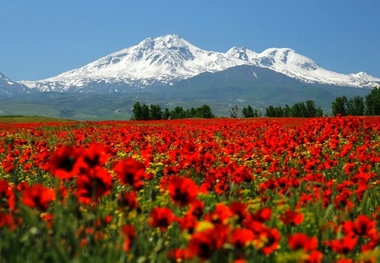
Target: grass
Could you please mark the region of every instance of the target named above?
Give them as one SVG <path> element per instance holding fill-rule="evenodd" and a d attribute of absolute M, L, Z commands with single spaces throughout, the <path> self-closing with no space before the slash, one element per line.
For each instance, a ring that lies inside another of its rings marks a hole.
<path fill-rule="evenodd" d="M 0 123 L 7 123 L 5 124 L 14 123 L 26 123 L 45 122 L 60 122 L 71 121 L 71 120 L 59 118 L 50 117 L 38 116 L 34 116 L 16 115 L 8 115 L 4 116 L 0 116 Z"/>

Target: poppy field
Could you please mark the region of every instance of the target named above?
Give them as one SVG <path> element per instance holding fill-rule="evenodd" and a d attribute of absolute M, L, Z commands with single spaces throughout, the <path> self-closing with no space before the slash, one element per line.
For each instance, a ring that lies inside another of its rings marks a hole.
<path fill-rule="evenodd" d="M 279 262 L 380 262 L 380 117 L 339 117 L 308 118 L 198 119 L 161 121 L 39 122 L 0 122 L 0 262 Z"/>

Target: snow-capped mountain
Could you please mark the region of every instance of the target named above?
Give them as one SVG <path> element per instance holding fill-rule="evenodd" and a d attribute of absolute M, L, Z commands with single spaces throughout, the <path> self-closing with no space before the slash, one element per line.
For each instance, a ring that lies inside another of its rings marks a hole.
<path fill-rule="evenodd" d="M 122 82 L 132 86 L 146 86 L 157 82 L 164 83 L 169 83 L 176 80 L 186 79 L 204 72 L 215 72 L 246 63 L 247 62 L 237 59 L 228 57 L 222 53 L 202 50 L 176 35 L 167 35 L 156 38 L 148 38 L 144 40 L 137 45 L 111 54 L 77 69 L 72 70 L 48 79 L 37 81 L 27 81 L 21 82 L 30 87 L 45 91 L 53 90 L 58 91 L 64 91 L 74 87 L 81 88 L 92 82 L 118 83 Z"/>
<path fill-rule="evenodd" d="M 26 86 L 13 81 L 4 75 L 5 74 L 0 73 L 0 96 L 3 96 L 10 97 L 16 94 L 28 93 L 33 90 L 30 89 Z"/>
<path fill-rule="evenodd" d="M 335 85 L 339 86 L 366 87 L 380 84 L 380 79 L 370 76 L 363 72 L 347 75 L 329 71 L 320 67 L 316 62 L 287 48 L 270 48 L 259 54 L 249 49 L 234 47 L 225 53 L 203 50 L 176 35 L 167 35 L 155 38 L 148 38 L 136 45 L 119 51 L 106 56 L 77 69 L 72 70 L 51 78 L 37 81 L 22 81 L 26 86 L 43 91 L 67 91 L 94 92 L 94 87 L 114 85 L 123 85 L 132 88 L 139 88 L 159 84 L 164 85 L 173 83 L 184 79 L 188 79 L 204 72 L 216 72 L 241 65 L 251 65 L 270 69 L 307 83 L 318 83 Z M 120 91 L 116 86 L 108 91 Z"/>
<path fill-rule="evenodd" d="M 266 50 L 261 53 L 256 53 L 246 48 L 240 48 L 234 47 L 225 53 L 227 56 L 241 59 L 256 66 L 270 69 L 296 79 L 309 83 L 318 83 L 335 85 L 339 86 L 362 87 L 374 86 L 379 84 L 380 79 L 369 75 L 363 72 L 361 72 L 354 74 L 342 74 L 327 70 L 319 66 L 316 62 L 311 59 L 299 54 L 295 51 L 289 48 L 271 48 Z"/>
<path fill-rule="evenodd" d="M 8 83 L 6 84 L 11 85 L 16 84 L 4 75 L 5 74 L 0 73 L 0 83 L 3 84 Z"/>

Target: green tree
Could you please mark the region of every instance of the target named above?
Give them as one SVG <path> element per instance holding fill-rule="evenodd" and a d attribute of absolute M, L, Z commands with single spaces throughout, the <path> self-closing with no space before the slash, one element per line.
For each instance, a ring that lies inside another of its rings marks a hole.
<path fill-rule="evenodd" d="M 265 116 L 270 117 L 283 117 L 284 115 L 284 110 L 281 106 L 277 106 L 275 107 L 271 105 L 267 107 L 266 110 Z"/>
<path fill-rule="evenodd" d="M 363 116 L 365 111 L 365 107 L 364 100 L 363 98 L 359 96 L 356 96 L 348 100 L 346 110 L 347 108 L 347 115 L 358 116 Z"/>
<path fill-rule="evenodd" d="M 365 99 L 366 111 L 366 115 L 380 115 L 380 87 L 376 87 L 371 90 L 370 94 L 367 95 Z"/>
<path fill-rule="evenodd" d="M 315 117 L 317 112 L 317 108 L 314 101 L 310 100 L 307 100 L 305 103 L 306 111 L 305 115 L 307 115 L 304 117 Z"/>
<path fill-rule="evenodd" d="M 250 118 L 254 117 L 254 113 L 253 109 L 249 104 L 248 106 L 243 108 L 242 111 L 242 115 L 243 113 L 244 118 Z"/>
<path fill-rule="evenodd" d="M 167 108 L 166 107 L 162 115 L 162 119 L 166 120 L 171 119 L 171 114 L 169 109 Z"/>
<path fill-rule="evenodd" d="M 150 113 L 149 119 L 154 120 L 160 120 L 162 117 L 163 113 L 159 105 L 151 104 L 150 106 L 150 110 L 149 115 Z"/>
<path fill-rule="evenodd" d="M 339 114 L 343 115 L 341 116 L 346 116 L 347 114 L 347 106 L 348 100 L 346 96 L 341 96 L 343 97 L 337 97 L 332 103 L 332 114 L 335 116 Z"/>
<path fill-rule="evenodd" d="M 189 110 L 190 109 L 186 110 L 186 116 L 189 118 L 194 118 L 199 116 L 197 116 L 198 112 L 197 109 L 196 109 L 193 107 Z"/>
<path fill-rule="evenodd" d="M 268 117 L 275 117 L 276 114 L 274 106 L 270 105 L 271 106 L 266 107 L 265 112 L 265 116 Z"/>
<path fill-rule="evenodd" d="M 238 106 L 236 105 L 232 107 L 231 108 L 229 111 L 230 115 L 230 118 L 237 118 L 238 114 Z"/>
<path fill-rule="evenodd" d="M 316 117 L 323 117 L 324 113 L 322 109 L 323 108 L 318 107 L 317 110 L 315 118 Z"/>
<path fill-rule="evenodd" d="M 215 116 L 212 111 L 210 107 L 207 105 L 203 105 L 203 106 L 199 108 L 196 110 L 197 114 L 195 115 L 199 115 L 196 117 L 205 118 L 214 118 Z"/>
<path fill-rule="evenodd" d="M 136 120 L 141 120 L 142 118 L 142 111 L 140 102 L 137 101 L 133 106 L 133 117 L 132 115 L 131 119 Z"/>
<path fill-rule="evenodd" d="M 286 104 L 283 110 L 283 116 L 286 117 L 291 117 L 291 109 L 288 104 Z"/>
<path fill-rule="evenodd" d="M 170 114 L 172 119 L 182 119 L 186 117 L 186 113 L 182 107 L 180 106 L 176 106 L 171 112 Z"/>
<path fill-rule="evenodd" d="M 150 118 L 150 110 L 148 105 L 144 104 L 142 105 L 141 106 L 142 116 L 142 120 L 149 120 Z"/>
<path fill-rule="evenodd" d="M 294 117 L 308 117 L 308 111 L 306 106 L 304 102 L 297 102 L 299 103 L 295 103 L 291 108 L 291 116 Z"/>

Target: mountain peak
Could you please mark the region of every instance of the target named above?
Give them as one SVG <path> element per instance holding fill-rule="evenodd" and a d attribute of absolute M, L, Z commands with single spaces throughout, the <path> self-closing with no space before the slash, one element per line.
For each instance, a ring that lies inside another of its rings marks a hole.
<path fill-rule="evenodd" d="M 349 74 L 349 76 L 353 77 L 354 78 L 361 79 L 371 82 L 379 82 L 379 79 L 373 76 L 361 71 L 361 72 Z"/>
<path fill-rule="evenodd" d="M 299 54 L 294 50 L 290 48 L 269 48 L 260 53 L 259 59 L 261 64 L 270 68 L 272 67 L 275 69 L 277 68 L 279 72 L 304 71 L 314 71 L 320 68 L 316 62 L 309 58 Z"/>
<path fill-rule="evenodd" d="M 177 42 L 185 42 L 185 40 L 183 38 L 176 34 L 166 34 L 168 35 L 160 36 L 152 39 L 157 42 L 162 41 L 162 42 L 171 43 L 173 44 Z"/>
<path fill-rule="evenodd" d="M 0 79 L 6 78 L 5 75 L 0 72 Z"/>
<path fill-rule="evenodd" d="M 155 48 L 158 49 L 169 48 L 174 46 L 176 47 L 183 46 L 187 46 L 190 44 L 178 35 L 173 34 L 169 34 L 167 35 L 166 35 L 154 38 L 153 37 L 149 37 L 140 42 L 137 46 L 138 47 L 146 49 L 151 49 Z"/>
<path fill-rule="evenodd" d="M 235 46 L 226 52 L 226 54 L 227 56 L 243 60 L 244 61 L 251 62 L 256 59 L 258 54 L 255 52 L 246 47 L 239 47 Z"/>
<path fill-rule="evenodd" d="M 8 97 L 12 97 L 13 95 L 18 94 L 29 93 L 31 90 L 26 86 L 13 81 L 4 75 L 5 74 L 0 73 L 0 97 L 4 97 L 2 96 Z"/>
<path fill-rule="evenodd" d="M 0 79 L 2 82 L 6 82 L 11 85 L 15 84 L 14 83 L 14 82 L 10 80 L 10 79 L 0 72 Z"/>
<path fill-rule="evenodd" d="M 215 72 L 241 65 L 251 65 L 273 70 L 304 82 L 322 83 L 335 85 L 360 87 L 372 85 L 373 81 L 380 83 L 380 79 L 358 73 L 353 75 L 346 75 L 326 70 L 320 67 L 316 62 L 309 58 L 299 54 L 291 48 L 270 48 L 258 53 L 246 47 L 233 47 L 225 53 L 203 50 L 193 45 L 178 35 L 174 34 L 170 34 L 158 37 L 148 37 L 136 45 L 113 53 L 88 64 L 83 67 L 69 71 L 48 79 L 37 81 L 27 81 L 21 82 L 30 87 L 45 91 L 85 90 L 86 86 L 102 83 L 106 83 L 126 85 L 130 87 L 141 88 L 157 83 L 166 84 L 193 77 L 203 72 Z"/>

